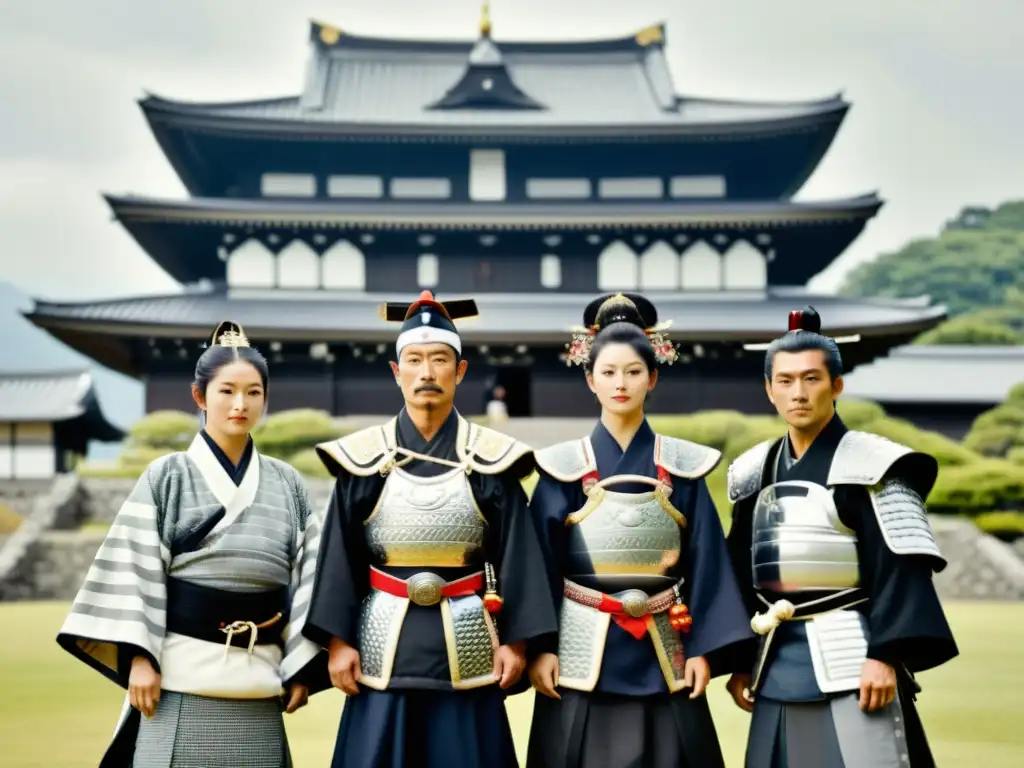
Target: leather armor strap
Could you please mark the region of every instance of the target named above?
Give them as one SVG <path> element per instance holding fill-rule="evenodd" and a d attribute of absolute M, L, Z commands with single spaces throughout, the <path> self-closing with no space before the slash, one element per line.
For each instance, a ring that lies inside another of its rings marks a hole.
<path fill-rule="evenodd" d="M 438 604 L 442 598 L 464 597 L 478 593 L 485 587 L 484 572 L 478 572 L 451 582 L 446 582 L 438 575 L 428 572 L 418 573 L 406 580 L 399 579 L 371 566 L 369 583 L 371 588 L 398 597 L 408 599 L 419 606 L 432 606 Z"/>

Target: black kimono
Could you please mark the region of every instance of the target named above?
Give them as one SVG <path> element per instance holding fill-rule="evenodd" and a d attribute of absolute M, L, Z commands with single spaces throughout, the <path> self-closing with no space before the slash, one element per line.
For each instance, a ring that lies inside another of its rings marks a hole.
<path fill-rule="evenodd" d="M 945 566 L 931 533 L 923 503 L 938 473 L 935 459 L 869 433 L 848 431 L 837 414 L 798 461 L 794 458 L 787 438 L 760 444 L 737 459 L 729 469 L 729 495 L 735 505 L 728 546 L 749 613 L 771 616 L 770 606 L 788 600 L 795 614 L 767 624 L 758 655 L 750 660 L 756 700 L 748 744 L 746 768 L 830 768 L 908 765 L 923 768 L 934 764 L 914 703 L 917 687 L 912 673 L 936 667 L 959 653 L 932 583 L 932 572 Z M 774 483 L 809 484 L 808 500 L 822 487 L 828 522 L 819 526 L 807 508 L 800 514 L 798 542 L 787 525 L 785 499 L 781 511 L 759 516 L 756 509 L 759 492 Z M 893 703 L 872 714 L 859 709 L 859 678 L 864 659 L 880 660 L 897 670 L 898 694 Z"/>
<path fill-rule="evenodd" d="M 540 560 L 540 549 L 519 479 L 533 470 L 532 451 L 509 437 L 468 423 L 454 411 L 431 441 L 425 441 L 404 410 L 395 420 L 318 447 L 321 457 L 338 480 L 325 521 L 318 571 L 304 634 L 326 647 L 334 636 L 359 649 L 362 674 L 359 693 L 346 701 L 334 754 L 334 768 L 395 768 L 408 765 L 495 768 L 517 764 L 504 702 L 507 692 L 499 688 L 493 673 L 493 649 L 500 644 L 522 643 L 555 630 L 556 619 Z M 491 566 L 503 601 L 499 613 L 489 614 L 481 597 Z M 402 448 L 437 460 L 427 461 L 413 457 Z"/>
<path fill-rule="evenodd" d="M 686 657 L 706 657 L 715 675 L 733 671 L 736 651 L 754 637 L 728 559 L 722 527 L 703 478 L 721 460 L 718 450 L 655 434 L 645 420 L 625 452 L 600 422 L 588 438 L 561 444 L 536 452 L 541 476 L 530 503 L 545 552 L 553 597 L 561 611 L 560 633 L 531 643 L 531 657 L 543 652 L 559 653 L 559 700 L 537 695 L 528 756 L 529 768 L 623 768 L 636 765 L 705 768 L 724 765 L 714 725 L 705 696 L 691 700 L 682 676 Z M 598 489 L 593 483 L 626 474 L 660 479 L 671 491 L 660 498 L 650 485 L 627 481 Z M 686 603 L 692 623 L 685 634 L 675 630 L 668 619 L 673 605 Z M 630 611 L 626 604 L 638 589 L 641 608 Z M 578 602 L 577 594 L 594 598 L 587 605 Z"/>

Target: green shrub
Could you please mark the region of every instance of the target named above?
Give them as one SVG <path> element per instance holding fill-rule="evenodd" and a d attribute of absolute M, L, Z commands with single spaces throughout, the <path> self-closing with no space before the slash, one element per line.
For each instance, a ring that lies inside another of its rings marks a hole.
<path fill-rule="evenodd" d="M 1024 401 L 1017 403 L 1013 403 L 1009 402 L 984 412 L 977 417 L 972 424 L 971 429 L 986 429 L 998 426 L 1014 426 L 1018 428 L 1024 428 Z"/>
<path fill-rule="evenodd" d="M 93 478 L 128 479 L 137 479 L 141 474 L 144 467 L 126 466 L 119 464 L 98 463 L 85 461 L 81 463 L 76 469 L 77 474 L 82 477 Z"/>
<path fill-rule="evenodd" d="M 1018 446 L 1011 449 L 1008 453 L 1006 457 L 1007 460 L 1015 464 L 1024 465 L 1024 446 Z"/>
<path fill-rule="evenodd" d="M 972 429 L 965 438 L 963 445 L 970 450 L 987 457 L 1005 457 L 1009 451 L 1020 443 L 1023 430 L 1019 427 L 1008 424 L 1001 424 L 982 429 Z"/>
<path fill-rule="evenodd" d="M 927 453 L 935 457 L 942 466 L 958 466 L 967 465 L 978 461 L 980 457 L 972 451 L 958 443 L 938 433 L 919 429 L 909 422 L 901 419 L 887 418 L 868 423 L 859 427 L 863 431 L 873 433 L 910 447 L 915 450 Z"/>
<path fill-rule="evenodd" d="M 153 412 L 145 416 L 130 429 L 129 434 L 131 443 L 136 446 L 165 449 L 169 451 L 186 450 L 199 429 L 198 418 L 194 415 L 178 411 L 165 410 Z"/>
<path fill-rule="evenodd" d="M 153 461 L 171 452 L 169 449 L 157 448 L 145 446 L 135 446 L 129 445 L 120 455 L 117 460 L 118 466 L 127 469 L 133 469 L 140 473 Z"/>
<path fill-rule="evenodd" d="M 296 455 L 303 451 L 314 448 L 317 444 L 337 438 L 341 436 L 330 415 L 325 411 L 310 409 L 295 409 L 273 414 L 254 429 L 252 435 L 256 446 L 259 451 L 273 457 L 284 458 Z"/>
<path fill-rule="evenodd" d="M 973 517 L 973 522 L 984 532 L 1002 539 L 1012 540 L 1024 534 L 1024 512 L 1003 511 L 983 512 Z"/>
<path fill-rule="evenodd" d="M 971 464 L 946 467 L 941 470 L 936 484 L 927 501 L 930 510 L 938 514 L 960 514 L 974 516 L 983 512 L 996 511 L 1024 511 L 1024 466 L 998 459 L 980 459 Z"/>
<path fill-rule="evenodd" d="M 330 474 L 314 449 L 311 448 L 301 451 L 287 459 L 287 463 L 293 467 L 304 476 L 315 478 L 330 478 Z"/>
<path fill-rule="evenodd" d="M 1006 404 L 1016 404 L 1024 407 L 1024 382 L 1021 382 L 1013 387 L 1009 393 L 1006 400 Z"/>
<path fill-rule="evenodd" d="M 837 411 L 848 428 L 859 430 L 865 425 L 878 420 L 888 418 L 885 410 L 878 403 L 850 398 L 841 398 L 837 404 Z"/>
<path fill-rule="evenodd" d="M 725 410 L 715 410 L 676 416 L 651 416 L 649 421 L 653 429 L 660 434 L 687 440 L 723 450 L 730 439 L 742 434 L 749 428 L 751 418 L 737 411 Z"/>
<path fill-rule="evenodd" d="M 976 418 L 963 442 L 964 446 L 980 454 L 991 457 L 1005 457 L 1015 447 L 1024 446 L 1024 401 L 1009 402 L 988 410 Z"/>
<path fill-rule="evenodd" d="M 728 440 L 723 451 L 723 463 L 730 463 L 747 450 L 764 441 L 780 438 L 786 433 L 786 425 L 782 420 L 769 417 L 750 417 L 746 429 Z"/>

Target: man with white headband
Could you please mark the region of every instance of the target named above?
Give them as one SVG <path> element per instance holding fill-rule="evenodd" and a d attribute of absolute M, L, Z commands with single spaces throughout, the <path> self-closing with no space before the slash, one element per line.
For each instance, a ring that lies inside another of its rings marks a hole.
<path fill-rule="evenodd" d="M 515 439 L 468 422 L 454 408 L 455 391 L 468 367 L 454 320 L 478 314 L 472 299 L 440 303 L 426 290 L 411 304 L 384 304 L 382 317 L 402 324 L 391 368 L 406 403 L 396 419 L 317 446 L 319 455 L 337 483 L 326 515 L 317 573 L 304 634 L 329 650 L 331 682 L 347 694 L 334 754 L 334 768 L 374 768 L 397 765 L 512 768 L 518 764 L 503 701 L 523 673 L 527 641 L 557 631 L 556 616 L 538 542 L 520 480 L 534 471 L 533 450 Z"/>

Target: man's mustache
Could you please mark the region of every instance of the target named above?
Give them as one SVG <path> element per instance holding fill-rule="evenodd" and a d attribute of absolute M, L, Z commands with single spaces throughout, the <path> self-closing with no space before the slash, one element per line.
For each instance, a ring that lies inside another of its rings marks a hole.
<path fill-rule="evenodd" d="M 442 394 L 444 393 L 444 390 L 436 384 L 425 384 L 415 389 L 413 393 L 430 392 L 434 392 Z"/>

